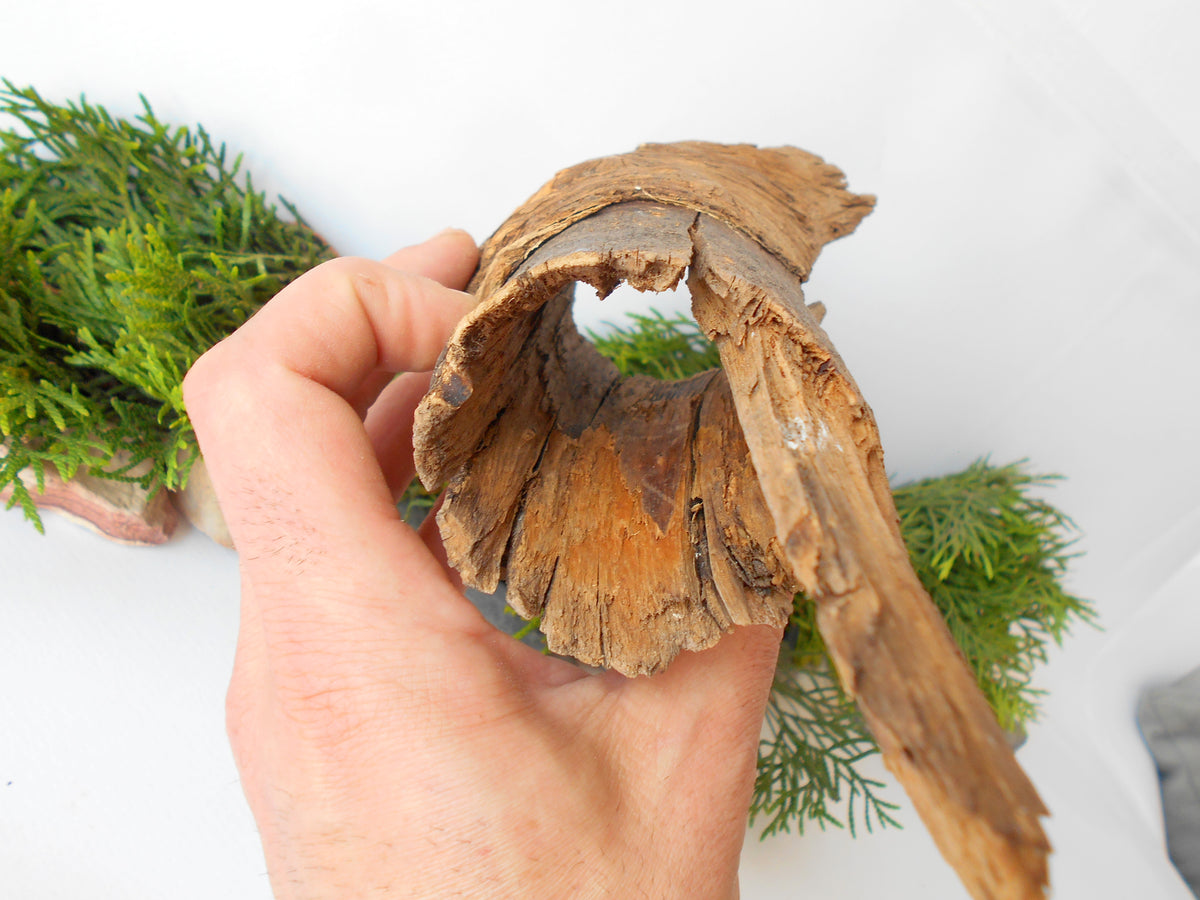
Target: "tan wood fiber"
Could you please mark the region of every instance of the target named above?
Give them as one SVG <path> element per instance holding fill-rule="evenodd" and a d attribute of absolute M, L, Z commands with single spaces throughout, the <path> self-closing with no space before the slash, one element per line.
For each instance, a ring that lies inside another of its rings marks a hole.
<path fill-rule="evenodd" d="M 681 651 L 708 648 L 735 625 L 785 622 L 797 589 L 809 597 L 840 677 L 943 853 L 976 899 L 1044 897 L 1049 846 L 1038 819 L 1047 812 L 1021 769 L 938 612 L 912 570 L 899 531 L 873 414 L 819 321 L 824 308 L 806 305 L 801 286 L 823 244 L 852 230 L 874 201 L 847 192 L 841 172 L 802 150 L 690 144 L 658 145 L 565 170 L 532 198 L 486 243 L 474 285 L 479 303 L 452 337 L 418 413 L 414 440 L 418 473 L 427 488 L 446 487 L 439 523 L 449 558 L 468 583 L 490 591 L 504 580 L 511 605 L 524 616 L 539 616 L 551 650 L 632 675 L 657 672 Z M 570 316 L 574 282 L 589 282 L 602 297 L 623 281 L 645 291 L 662 291 L 686 277 L 697 321 L 719 347 L 723 369 L 678 382 L 622 377 L 578 333 Z"/>

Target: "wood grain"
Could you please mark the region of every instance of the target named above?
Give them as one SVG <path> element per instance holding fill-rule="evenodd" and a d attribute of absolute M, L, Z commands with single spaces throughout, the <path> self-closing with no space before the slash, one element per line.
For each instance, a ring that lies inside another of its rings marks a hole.
<path fill-rule="evenodd" d="M 904 785 L 942 852 L 978 900 L 1024 900 L 1045 895 L 1049 846 L 1038 819 L 1047 812 L 1017 762 L 946 626 L 912 570 L 899 531 L 873 414 L 819 321 L 824 308 L 805 304 L 802 287 L 822 244 L 852 230 L 874 201 L 848 192 L 841 172 L 804 151 L 692 143 L 654 146 L 565 170 L 530 199 L 485 245 L 473 286 L 480 301 L 452 338 L 416 416 L 416 469 L 427 488 L 447 487 L 439 521 L 449 558 L 468 583 L 489 591 L 505 580 L 511 605 L 524 616 L 539 616 L 551 650 L 632 675 L 658 672 L 683 650 L 708 648 L 736 624 L 785 622 L 797 589 L 816 603 L 818 624 L 846 690 L 856 698 L 890 768 Z M 686 276 L 696 320 L 720 349 L 722 369 L 677 382 L 621 377 L 577 332 L 571 314 L 573 284 L 586 281 L 604 298 L 621 281 L 650 292 L 672 287 Z"/>
<path fill-rule="evenodd" d="M 782 560 L 737 421 L 727 380 L 716 371 L 671 384 L 644 377 L 625 379 L 578 334 L 571 316 L 571 286 L 582 279 L 606 294 L 621 280 L 654 291 L 676 285 L 691 261 L 690 229 L 697 214 L 680 208 L 637 201 L 597 213 L 547 242 L 522 265 L 501 295 L 480 305 L 451 343 L 417 418 L 418 471 L 425 485 L 449 484 L 438 518 L 448 555 L 468 584 L 490 591 L 504 578 L 510 605 L 524 616 L 540 616 L 551 650 L 632 675 L 660 671 L 680 650 L 710 647 L 732 624 L 786 623 L 795 587 Z"/>
<path fill-rule="evenodd" d="M 135 483 L 106 478 L 79 471 L 70 479 L 64 479 L 53 465 L 47 463 L 41 485 L 31 467 L 18 475 L 39 510 L 52 510 L 100 535 L 120 543 L 135 545 L 158 545 L 168 541 L 176 529 L 179 517 L 168 493 L 162 489 L 150 491 Z M 9 503 L 14 489 L 8 485 L 0 493 L 0 503 Z M 0 445 L 0 456 L 5 452 Z"/>

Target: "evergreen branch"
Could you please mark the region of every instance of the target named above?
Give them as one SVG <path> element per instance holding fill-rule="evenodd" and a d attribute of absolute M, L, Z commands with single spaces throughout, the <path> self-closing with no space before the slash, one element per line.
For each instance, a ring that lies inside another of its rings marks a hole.
<path fill-rule="evenodd" d="M 0 94 L 0 117 L 12 125 L 0 132 L 0 428 L 7 454 L 0 470 L 0 488 L 13 487 L 9 506 L 18 505 L 40 526 L 33 498 L 18 476 L 27 468 L 39 477 L 52 464 L 67 478 L 81 469 L 94 475 L 137 481 L 147 487 L 181 487 L 198 452 L 182 403 L 181 378 L 197 357 L 232 331 L 286 284 L 333 253 L 284 200 L 292 219 L 285 220 L 241 172 L 241 157 L 233 159 L 200 128 L 172 127 L 157 119 L 144 97 L 142 113 L 133 120 L 120 119 L 83 100 L 58 106 L 6 80 Z"/>
<path fill-rule="evenodd" d="M 879 751 L 852 701 L 847 698 L 827 668 L 797 668 L 783 663 L 777 668 L 765 716 L 766 736 L 760 747 L 750 820 L 767 819 L 762 837 L 796 828 L 802 835 L 806 822 L 814 822 L 822 829 L 847 827 L 853 835 L 861 825 L 871 832 L 875 827 L 899 826 L 892 814 L 898 807 L 880 796 L 886 785 L 859 772 L 859 763 Z"/>
<path fill-rule="evenodd" d="M 1059 645 L 1070 626 L 1078 622 L 1095 625 L 1096 614 L 1088 602 L 1067 593 L 1062 584 L 1071 557 L 1073 523 L 1062 513 L 1031 492 L 1059 479 L 1025 473 L 1019 463 L 996 467 L 981 459 L 961 472 L 900 487 L 893 491 L 902 531 L 915 572 L 945 618 L 953 636 L 964 651 L 981 687 L 1005 729 L 1017 730 L 1035 718 L 1039 693 L 1031 684 L 1036 666 L 1046 660 L 1050 644 Z"/>
<path fill-rule="evenodd" d="M 664 380 L 680 380 L 703 371 L 720 367 L 720 358 L 716 346 L 709 341 L 693 320 L 681 314 L 669 317 L 652 308 L 649 315 L 633 313 L 629 315 L 632 324 L 623 328 L 609 324 L 609 331 L 602 335 L 589 331 L 588 337 L 602 355 L 611 360 L 623 375 L 642 374 Z"/>

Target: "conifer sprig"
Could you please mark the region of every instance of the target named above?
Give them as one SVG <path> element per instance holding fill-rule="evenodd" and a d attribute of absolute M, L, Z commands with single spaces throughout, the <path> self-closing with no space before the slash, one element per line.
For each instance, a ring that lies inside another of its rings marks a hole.
<path fill-rule="evenodd" d="M 232 331 L 286 283 L 333 254 L 285 201 L 288 217 L 281 215 L 241 172 L 241 158 L 230 159 L 202 128 L 171 127 L 158 119 L 147 102 L 135 120 L 121 119 L 84 100 L 59 106 L 5 80 L 0 97 L 0 441 L 0 489 L 11 485 L 12 499 L 41 528 L 32 497 L 18 476 L 32 471 L 40 482 L 50 465 L 68 479 L 81 469 L 95 475 L 136 481 L 149 488 L 181 486 L 198 450 L 182 404 L 181 377 L 200 354 Z"/>
<path fill-rule="evenodd" d="M 900 486 L 893 494 L 900 517 L 901 529 L 916 573 L 947 621 L 950 631 L 972 665 L 980 687 L 1006 730 L 1018 731 L 1036 717 L 1039 692 L 1031 681 L 1037 665 L 1046 661 L 1050 646 L 1059 645 L 1073 623 L 1095 623 L 1095 612 L 1087 602 L 1067 593 L 1062 585 L 1073 550 L 1074 524 L 1061 512 L 1036 495 L 1039 490 L 1053 484 L 1059 477 L 1028 474 L 1020 462 L 998 467 L 980 459 L 959 473 Z"/>
<path fill-rule="evenodd" d="M 719 351 L 691 319 L 678 315 L 669 317 L 652 308 L 649 314 L 629 313 L 630 324 L 623 326 L 610 324 L 603 334 L 589 332 L 588 336 L 601 354 L 612 361 L 623 374 L 643 374 L 663 380 L 679 380 L 720 365 Z"/>

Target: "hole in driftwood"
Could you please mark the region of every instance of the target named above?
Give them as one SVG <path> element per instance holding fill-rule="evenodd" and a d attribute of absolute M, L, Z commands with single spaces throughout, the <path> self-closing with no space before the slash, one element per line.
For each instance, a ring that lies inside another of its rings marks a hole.
<path fill-rule="evenodd" d="M 685 281 L 681 280 L 676 288 L 662 292 L 640 291 L 622 282 L 602 301 L 596 289 L 585 282 L 576 282 L 572 315 L 580 334 L 618 367 L 624 375 L 642 374 L 664 381 L 677 381 L 720 366 L 719 354 L 698 325 L 692 312 L 692 298 Z"/>

